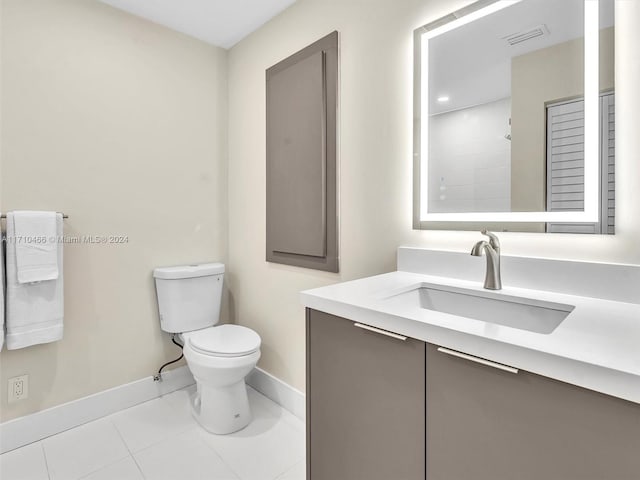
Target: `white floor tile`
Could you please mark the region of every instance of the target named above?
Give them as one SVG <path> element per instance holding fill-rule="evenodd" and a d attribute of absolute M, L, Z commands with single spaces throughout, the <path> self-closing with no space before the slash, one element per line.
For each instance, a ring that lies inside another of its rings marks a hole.
<path fill-rule="evenodd" d="M 101 419 L 45 439 L 43 443 L 51 480 L 75 480 L 130 455 L 129 451 L 112 423 L 106 419 Z"/>
<path fill-rule="evenodd" d="M 128 457 L 109 466 L 105 467 L 82 478 L 81 480 L 145 480 L 132 457 Z"/>
<path fill-rule="evenodd" d="M 293 467 L 293 468 L 278 476 L 276 480 L 306 480 L 306 464 L 304 460 Z"/>
<path fill-rule="evenodd" d="M 253 409 L 258 409 L 265 410 L 271 414 L 276 416 L 298 429 L 305 429 L 305 422 L 264 395 L 251 387 L 248 387 L 248 396 Z"/>
<path fill-rule="evenodd" d="M 254 391 L 250 390 L 250 402 L 254 418 L 251 424 L 241 431 L 228 435 L 213 435 L 200 428 L 199 432 L 202 437 L 243 480 L 272 480 L 305 459 L 305 437 L 302 422 L 298 420 L 299 428 L 293 425 L 284 419 L 284 411 L 270 400 Z"/>
<path fill-rule="evenodd" d="M 134 455 L 136 460 L 140 466 L 145 477 L 150 480 L 237 480 L 238 478 L 216 453 L 203 442 L 198 432 L 199 427 L 197 427 L 139 452 Z"/>
<path fill-rule="evenodd" d="M 115 414 L 110 417 L 126 443 L 131 452 L 136 452 L 196 426 L 196 422 L 187 411 L 180 411 L 172 406 L 169 402 L 162 398 L 158 398 Z"/>
<path fill-rule="evenodd" d="M 49 478 L 44 454 L 41 442 L 37 442 L 0 455 L 0 479 L 7 480 L 48 480 Z"/>
<path fill-rule="evenodd" d="M 253 389 L 247 388 L 254 419 L 248 427 L 231 435 L 212 435 L 201 428 L 192 418 L 189 400 L 196 387 L 189 387 L 94 422 L 76 428 L 0 456 L 0 479 L 5 480 L 174 480 L 304 480 L 306 475 L 305 456 L 305 427 L 302 421 Z"/>
<path fill-rule="evenodd" d="M 191 416 L 191 405 L 190 401 L 192 396 L 196 393 L 196 386 L 192 384 L 192 386 L 182 389 L 173 392 L 163 396 L 161 398 L 173 408 L 177 409 L 181 413 L 188 416 Z"/>

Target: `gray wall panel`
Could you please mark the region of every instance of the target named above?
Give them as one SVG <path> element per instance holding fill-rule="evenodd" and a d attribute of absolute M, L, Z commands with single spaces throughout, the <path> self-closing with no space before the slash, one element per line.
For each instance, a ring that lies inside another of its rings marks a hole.
<path fill-rule="evenodd" d="M 269 139 L 267 155 L 269 161 L 267 170 L 269 190 L 268 203 L 268 235 L 270 246 L 274 251 L 321 257 L 326 256 L 326 181 L 324 52 L 318 51 L 272 76 L 267 84 Z"/>
<path fill-rule="evenodd" d="M 266 213 L 267 224 L 266 241 L 266 261 L 336 272 L 338 271 L 337 170 L 337 99 L 338 77 L 338 33 L 334 32 L 268 69 L 266 75 L 267 110 Z"/>

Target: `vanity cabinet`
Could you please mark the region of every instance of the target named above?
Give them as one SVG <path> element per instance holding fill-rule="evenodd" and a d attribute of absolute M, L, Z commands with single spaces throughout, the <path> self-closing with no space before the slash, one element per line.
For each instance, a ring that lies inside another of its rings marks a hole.
<path fill-rule="evenodd" d="M 383 332 L 372 331 L 359 327 L 357 323 L 321 312 L 307 309 L 307 478 L 311 480 L 425 480 L 425 343 L 414 339 L 389 336 Z"/>
<path fill-rule="evenodd" d="M 514 368 L 503 370 L 501 365 L 479 363 L 476 357 L 459 358 L 457 352 L 385 331 L 371 331 L 350 320 L 307 309 L 307 480 L 640 480 L 640 405 Z"/>
<path fill-rule="evenodd" d="M 438 351 L 438 346 L 426 344 L 426 390 L 427 480 L 640 480 L 640 405 L 523 371 L 512 373 Z"/>

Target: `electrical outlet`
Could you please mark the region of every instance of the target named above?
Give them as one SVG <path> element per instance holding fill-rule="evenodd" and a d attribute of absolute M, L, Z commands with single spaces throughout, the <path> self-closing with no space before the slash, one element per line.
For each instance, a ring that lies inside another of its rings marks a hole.
<path fill-rule="evenodd" d="M 8 382 L 8 402 L 11 403 L 28 398 L 28 375 L 23 375 L 16 377 L 10 378 Z"/>

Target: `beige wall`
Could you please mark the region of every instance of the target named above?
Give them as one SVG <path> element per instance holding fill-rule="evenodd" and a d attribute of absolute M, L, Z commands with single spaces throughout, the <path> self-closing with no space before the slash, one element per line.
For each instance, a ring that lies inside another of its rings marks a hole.
<path fill-rule="evenodd" d="M 546 211 L 546 104 L 582 96 L 584 95 L 584 39 L 576 39 L 513 58 L 511 66 L 512 76 L 511 82 L 512 96 L 512 127 L 511 210 L 516 212 L 521 211 Z M 601 30 L 600 41 L 600 90 L 611 90 L 614 86 L 614 27 Z"/>
<path fill-rule="evenodd" d="M 394 270 L 396 249 L 400 244 L 466 251 L 481 236 L 476 232 L 412 231 L 412 30 L 470 2 L 437 0 L 301 0 L 232 49 L 229 54 L 229 287 L 233 295 L 233 317 L 237 322 L 255 328 L 264 339 L 261 367 L 303 391 L 304 387 L 304 313 L 298 298 L 299 290 Z M 341 274 L 331 274 L 265 263 L 265 246 L 265 69 L 336 28 L 341 33 L 340 132 L 340 220 Z M 635 27 L 640 21 L 640 1 L 618 0 L 616 77 L 617 81 L 617 219 L 615 236 L 508 233 L 501 234 L 503 253 L 601 261 L 640 263 L 640 139 L 636 132 L 640 127 L 640 61 L 640 31 Z"/>
<path fill-rule="evenodd" d="M 151 271 L 154 266 L 226 259 L 226 98 L 226 52 L 115 10 L 94 0 L 2 0 L 2 93 L 1 209 L 54 209 L 70 214 L 65 226 L 67 235 L 125 234 L 130 238 L 127 245 L 68 245 L 65 249 L 65 335 L 61 342 L 1 353 L 0 404 L 2 421 L 154 374 L 159 365 L 180 353 L 159 330 Z M 30 375 L 30 399 L 7 405 L 7 378 L 26 373 Z"/>

